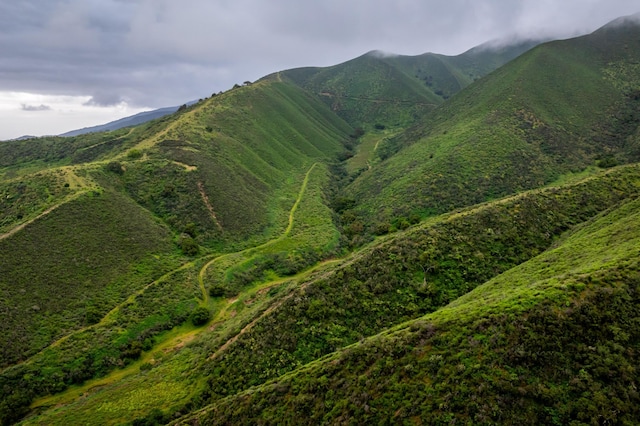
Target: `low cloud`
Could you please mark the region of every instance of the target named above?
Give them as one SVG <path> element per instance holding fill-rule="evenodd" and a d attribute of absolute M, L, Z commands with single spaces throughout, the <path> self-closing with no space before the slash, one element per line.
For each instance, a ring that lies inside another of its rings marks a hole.
<path fill-rule="evenodd" d="M 105 107 L 116 106 L 121 104 L 125 101 L 121 96 L 116 93 L 106 92 L 95 93 L 86 103 L 82 104 L 86 106 Z"/>
<path fill-rule="evenodd" d="M 369 0 L 301 2 L 297 0 L 273 0 L 267 3 L 256 0 L 190 0 L 186 2 L 172 2 L 168 0 L 0 0 L 0 92 L 15 92 L 54 96 L 83 97 L 85 115 L 107 107 L 154 108 L 180 104 L 283 69 L 305 66 L 329 66 L 354 58 L 374 49 L 408 55 L 430 52 L 455 55 L 490 40 L 509 38 L 548 38 L 565 37 L 590 32 L 613 19 L 638 12 L 638 0 L 449 0 L 445 2 L 434 0 Z M 51 105 L 55 111 L 62 110 L 56 103 L 23 98 L 11 104 L 11 109 L 23 102 L 25 111 L 38 111 L 38 104 Z"/>
<path fill-rule="evenodd" d="M 42 104 L 40 105 L 28 105 L 23 103 L 20 108 L 24 111 L 34 112 L 35 111 L 48 111 L 52 109 L 50 106 Z"/>

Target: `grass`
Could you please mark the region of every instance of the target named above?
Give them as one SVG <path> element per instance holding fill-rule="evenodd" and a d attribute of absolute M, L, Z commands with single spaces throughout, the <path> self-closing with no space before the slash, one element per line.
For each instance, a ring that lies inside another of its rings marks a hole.
<path fill-rule="evenodd" d="M 172 263 L 162 264 L 153 254 L 166 257 L 172 250 L 167 230 L 154 222 L 152 218 L 130 201 L 118 194 L 104 192 L 83 194 L 30 224 L 26 229 L 0 241 L 2 262 L 0 283 L 5 299 L 12 301 L 3 326 L 2 357 L 4 366 L 25 358 L 45 347 L 53 340 L 90 321 L 88 310 L 97 315 L 103 314 L 109 305 L 123 299 L 123 295 L 142 286 L 144 281 L 166 269 Z M 110 243 L 106 248 L 103 243 L 108 236 Z"/>
<path fill-rule="evenodd" d="M 624 372 L 634 364 L 635 354 L 628 360 L 623 354 L 635 353 L 637 331 L 620 336 L 620 327 L 639 318 L 634 288 L 638 285 L 639 201 L 632 199 L 595 217 L 576 229 L 554 248 L 490 280 L 444 308 L 347 347 L 274 380 L 220 400 L 179 421 L 183 422 L 247 424 L 256 420 L 286 422 L 303 414 L 313 422 L 362 421 L 371 422 L 390 421 L 414 424 L 457 421 L 488 425 L 497 422 L 556 423 L 583 422 L 598 417 L 618 422 L 631 421 L 637 414 L 636 395 L 626 391 L 631 376 Z M 615 313 L 607 310 L 611 303 L 618 308 Z M 609 336 L 619 330 L 614 343 Z"/>
<path fill-rule="evenodd" d="M 0 145 L 0 188 L 3 192 L 0 296 L 6 315 L 3 363 L 16 363 L 0 373 L 0 419 L 40 424 L 211 422 L 242 423 L 298 421 L 302 417 L 316 423 L 508 423 L 567 424 L 597 419 L 620 424 L 637 418 L 638 397 L 634 389 L 638 347 L 638 165 L 612 167 L 640 159 L 638 144 L 639 103 L 635 88 L 637 32 L 615 31 L 541 46 L 456 94 L 428 115 L 421 115 L 501 59 L 499 54 L 460 57 L 378 58 L 370 54 L 336 67 L 287 71 L 207 99 L 170 116 L 127 130 L 67 139 L 47 138 Z M 346 123 L 367 127 L 356 155 L 339 166 L 331 161 L 349 156 L 361 131 Z M 208 324 L 196 328 L 195 310 L 211 314 Z M 629 46 L 624 54 L 612 47 L 612 40 Z M 421 123 L 403 132 L 398 130 L 417 120 Z"/>
<path fill-rule="evenodd" d="M 617 196 L 604 201 L 620 183 L 628 189 L 620 191 L 626 197 L 635 194 L 633 172 L 628 177 L 612 178 L 589 180 L 581 184 L 524 195 L 433 221 L 403 235 L 386 238 L 359 253 L 332 273 L 305 286 L 270 315 L 264 318 L 206 370 L 213 395 L 222 398 L 282 374 L 373 333 L 444 306 L 489 279 L 550 247 L 554 238 L 574 224 L 589 218 L 608 205 L 616 205 Z M 590 194 L 590 203 L 581 204 L 582 194 Z"/>
<path fill-rule="evenodd" d="M 615 159 L 614 164 L 637 161 L 634 135 L 639 115 L 636 98 L 618 84 L 623 75 L 633 78 L 633 73 L 615 72 L 604 73 L 614 64 L 623 69 L 631 67 L 636 58 L 632 55 L 617 57 L 615 62 L 607 63 L 603 56 L 608 54 L 598 48 L 598 43 L 611 43 L 610 51 L 616 51 L 614 39 L 601 39 L 600 34 L 573 41 L 556 42 L 539 46 L 462 91 L 428 115 L 422 123 L 390 140 L 392 156 L 362 173 L 344 192 L 356 200 L 355 210 L 363 222 L 369 224 L 368 233 L 378 223 L 392 224 L 398 220 L 413 215 L 424 217 L 548 184 L 569 173 L 578 173 L 607 159 Z M 637 43 L 628 33 L 623 43 Z M 566 73 L 572 74 L 571 82 L 566 82 Z"/>
<path fill-rule="evenodd" d="M 154 337 L 153 351 L 143 353 L 140 358 L 102 378 L 89 381 L 82 385 L 73 387 L 61 394 L 42 398 L 33 404 L 34 409 L 67 403 L 76 410 L 82 410 L 77 405 L 85 406 L 84 395 L 104 386 L 117 386 L 116 394 L 125 401 L 134 401 L 115 405 L 104 402 L 98 394 L 89 405 L 99 403 L 99 407 L 91 410 L 106 411 L 101 418 L 130 418 L 146 405 L 136 401 L 136 388 L 144 385 L 150 401 L 163 401 L 163 405 L 168 404 L 178 405 L 193 397 L 192 391 L 180 381 L 170 384 L 171 372 L 166 372 L 166 368 L 179 368 L 175 362 L 184 362 L 179 354 L 179 360 L 170 359 L 165 365 L 165 356 L 160 356 L 162 361 L 157 360 L 159 352 L 179 350 L 183 343 L 191 340 L 207 329 L 182 326 Z M 304 247 L 302 237 L 314 237 L 319 250 L 336 243 L 318 237 L 318 231 L 328 226 L 333 230 L 329 211 L 322 201 L 322 190 L 326 183 L 327 176 L 325 165 L 315 164 L 309 168 L 302 181 L 298 195 L 290 211 L 289 223 L 282 236 L 258 247 L 249 250 L 252 256 L 262 255 L 276 245 L 278 251 Z M 271 299 L 266 292 L 312 273 L 314 269 L 304 271 L 295 276 L 283 278 L 272 276 L 268 281 L 245 286 L 240 294 L 232 300 L 210 299 L 204 287 L 204 276 L 208 268 L 215 263 L 234 256 L 228 254 L 206 261 L 206 257 L 200 261 L 183 266 L 181 270 L 192 276 L 197 263 L 199 269 L 198 280 L 203 296 L 203 304 L 210 307 L 215 314 L 211 322 L 225 335 L 240 326 L 239 318 L 249 318 Z M 193 278 L 178 278 L 176 271 L 149 285 L 113 310 L 94 328 L 103 329 L 118 324 L 121 328 L 130 329 L 118 339 L 124 342 L 135 336 L 136 330 L 130 327 L 137 323 L 143 325 L 138 333 L 146 329 L 143 322 L 126 319 L 126 315 L 163 311 L 170 306 L 169 300 L 161 299 L 167 287 L 162 285 L 164 281 L 173 286 L 180 282 L 193 282 Z M 163 383 L 150 382 L 146 371 L 143 377 L 132 375 L 138 372 L 141 365 L 151 364 Z M 62 410 L 63 416 L 69 421 L 79 415 L 67 410 Z M 81 336 L 73 336 L 65 345 L 76 343 L 81 340 Z M 204 384 L 203 380 L 193 378 L 194 386 L 201 388 Z M 134 381 L 135 385 L 126 384 L 122 389 L 122 382 Z M 159 320 L 151 317 L 151 324 L 157 324 Z M 292 236 L 298 237 L 293 243 L 288 241 Z M 243 259 L 241 251 L 235 258 Z M 323 212 L 321 216 L 316 215 L 318 211 Z M 167 393 L 168 385 L 172 391 Z M 53 416 L 58 416 L 54 409 Z M 45 422 L 51 421 L 49 416 Z M 147 384 L 141 385 L 140 380 Z"/>

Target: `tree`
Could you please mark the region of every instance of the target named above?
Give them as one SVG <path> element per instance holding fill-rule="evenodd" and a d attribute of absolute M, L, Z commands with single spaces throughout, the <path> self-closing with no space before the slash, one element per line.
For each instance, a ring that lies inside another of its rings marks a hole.
<path fill-rule="evenodd" d="M 200 306 L 192 312 L 190 317 L 191 321 L 194 326 L 200 326 L 206 324 L 210 318 L 211 315 L 209 310 L 206 307 Z"/>
<path fill-rule="evenodd" d="M 179 244 L 182 251 L 185 255 L 190 256 L 196 256 L 199 252 L 199 246 L 195 240 L 190 236 L 184 233 L 180 240 Z"/>

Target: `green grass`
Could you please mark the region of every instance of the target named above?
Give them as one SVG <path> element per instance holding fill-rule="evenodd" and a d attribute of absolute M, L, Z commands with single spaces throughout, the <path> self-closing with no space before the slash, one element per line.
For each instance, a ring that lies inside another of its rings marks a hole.
<path fill-rule="evenodd" d="M 630 70 L 636 58 L 635 54 L 615 56 L 616 47 L 625 43 L 629 46 L 637 44 L 635 30 L 615 38 L 604 39 L 598 34 L 575 40 L 549 43 L 537 47 L 463 90 L 430 114 L 417 126 L 391 140 L 393 156 L 361 174 L 345 191 L 358 202 L 356 210 L 366 224 L 389 223 L 415 214 L 424 217 L 548 184 L 568 173 L 577 173 L 606 159 L 616 164 L 637 161 L 637 138 L 633 139 L 640 115 L 637 97 L 619 85 L 628 76 L 630 86 L 637 86 L 637 76 L 631 72 L 610 70 Z M 609 46 L 607 51 L 600 50 L 598 43 Z"/>
<path fill-rule="evenodd" d="M 99 316 L 105 313 L 109 306 L 123 299 L 131 291 L 144 285 L 146 280 L 159 275 L 172 264 L 164 259 L 172 250 L 169 233 L 149 215 L 130 201 L 118 194 L 107 192 L 92 192 L 62 205 L 47 215 L 32 223 L 23 231 L 0 241 L 1 264 L 0 281 L 5 308 L 2 336 L 2 354 L 3 366 L 14 363 L 38 351 L 60 336 L 90 321 L 89 314 Z M 163 261 L 153 255 L 163 255 Z"/>
<path fill-rule="evenodd" d="M 176 360 L 156 365 L 154 356 L 144 353 L 138 358 L 123 358 L 133 342 L 152 342 L 154 354 L 179 344 L 181 340 L 189 340 L 202 330 L 181 327 L 165 336 L 157 333 L 181 323 L 193 307 L 194 299 L 202 298 L 204 289 L 204 301 L 214 312 L 214 322 L 226 321 L 226 327 L 220 330 L 221 336 L 226 336 L 243 322 L 237 322 L 242 318 L 252 318 L 271 297 L 265 298 L 265 290 L 282 285 L 292 278 L 283 279 L 267 274 L 271 278 L 262 286 L 257 279 L 252 285 L 245 285 L 238 301 L 229 306 L 219 299 L 208 300 L 206 289 L 196 288 L 196 270 L 205 271 L 212 264 L 205 259 L 188 264 L 150 284 L 111 311 L 98 323 L 57 342 L 22 368 L 34 372 L 46 365 L 68 365 L 75 358 L 92 359 L 95 366 L 98 361 L 103 365 L 102 374 L 109 371 L 106 361 L 121 358 L 114 366 L 123 366 L 102 378 L 90 381 L 79 387 L 73 387 L 55 397 L 46 397 L 37 401 L 34 407 L 56 404 L 75 404 L 81 394 L 95 388 L 121 382 L 144 363 L 152 363 L 154 371 L 158 368 L 162 382 L 152 385 L 143 377 L 132 378 L 136 385 L 123 389 L 119 384 L 117 393 L 124 402 L 106 410 L 104 406 L 110 406 L 98 397 L 91 403 L 98 403 L 105 418 L 112 418 L 120 413 L 127 418 L 137 415 L 138 411 L 150 408 L 135 401 L 136 389 L 143 380 L 149 396 L 178 406 L 193 397 L 191 389 L 179 380 L 171 384 L 170 391 L 166 392 L 171 375 L 166 368 L 179 368 L 183 361 L 182 355 Z M 323 189 L 327 183 L 328 176 L 325 165 L 315 163 L 307 172 L 300 186 L 298 196 L 290 211 L 289 224 L 282 236 L 252 250 L 244 256 L 240 252 L 237 257 L 225 255 L 224 259 L 253 259 L 273 253 L 295 254 L 298 249 L 317 251 L 320 256 L 337 247 L 338 234 L 332 224 L 330 211 L 323 203 Z M 308 264 L 304 263 L 286 273 L 291 276 Z M 203 379 L 193 378 L 194 385 L 199 389 L 204 385 Z M 224 312 L 231 311 L 235 314 L 229 318 Z M 50 373 L 49 380 L 55 379 Z"/>
<path fill-rule="evenodd" d="M 638 396 L 634 389 L 638 344 L 638 165 L 613 166 L 640 160 L 637 30 L 609 28 L 588 37 L 542 45 L 471 85 L 472 81 L 528 47 L 524 45 L 504 50 L 473 50 L 455 58 L 428 54 L 413 58 L 367 55 L 334 67 L 285 71 L 198 102 L 172 115 L 129 129 L 66 139 L 54 137 L 0 144 L 0 297 L 4 320 L 1 358 L 5 367 L 0 374 L 0 417 L 5 424 L 24 419 L 29 424 L 166 423 L 192 411 L 191 423 L 284 423 L 306 418 L 315 423 L 346 423 L 581 424 L 593 419 L 623 424 L 637 417 Z M 211 316 L 206 324 L 195 328 L 192 313 L 205 308 Z"/>
<path fill-rule="evenodd" d="M 212 395 L 224 397 L 285 373 L 294 368 L 383 329 L 447 305 L 476 286 L 547 249 L 562 232 L 616 203 L 622 197 L 633 197 L 637 192 L 637 168 L 631 168 L 614 177 L 609 175 L 566 187 L 528 194 L 442 218 L 370 246 L 330 274 L 307 285 L 284 303 L 270 316 L 266 317 L 206 369 Z M 583 199 L 588 193 L 589 201 L 584 203 Z"/>
<path fill-rule="evenodd" d="M 372 423 L 387 421 L 415 424 L 450 422 L 481 424 L 508 423 L 566 424 L 600 418 L 619 423 L 630 422 L 638 415 L 638 394 L 628 388 L 633 381 L 638 345 L 637 328 L 627 328 L 640 319 L 637 303 L 637 287 L 640 283 L 639 242 L 640 203 L 635 198 L 587 222 L 552 249 L 496 277 L 442 309 L 350 346 L 269 383 L 221 400 L 186 418 L 182 422 L 247 424 L 255 421 L 286 422 L 303 416 L 313 422 L 354 421 Z"/>

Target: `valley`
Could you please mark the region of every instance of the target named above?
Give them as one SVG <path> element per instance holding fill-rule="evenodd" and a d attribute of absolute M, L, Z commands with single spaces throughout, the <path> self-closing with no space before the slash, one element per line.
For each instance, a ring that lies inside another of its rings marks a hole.
<path fill-rule="evenodd" d="M 542 43 L 528 42 L 494 48 L 481 46 L 457 56 L 434 55 L 402 56 L 371 52 L 339 65 L 282 70 L 130 128 L 78 135 L 3 142 L 0 147 L 0 415 L 1 424 L 200 424 L 371 424 L 594 424 L 632 424 L 638 417 L 639 292 L 640 196 L 640 24 L 622 19 L 583 37 Z"/>

